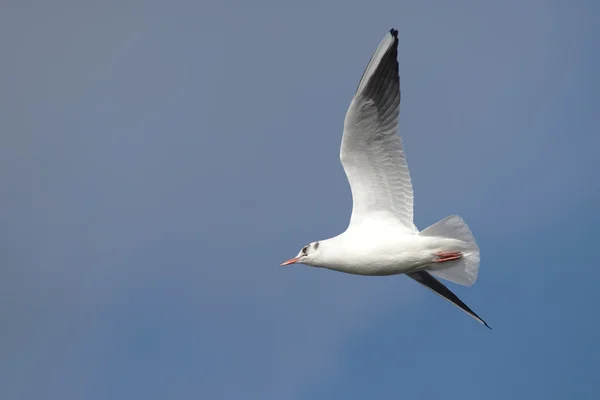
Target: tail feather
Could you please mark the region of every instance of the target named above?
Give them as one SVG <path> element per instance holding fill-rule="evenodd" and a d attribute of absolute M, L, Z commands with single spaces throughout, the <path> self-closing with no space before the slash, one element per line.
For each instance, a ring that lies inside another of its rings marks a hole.
<path fill-rule="evenodd" d="M 479 248 L 470 230 L 467 225 L 461 217 L 457 215 L 451 215 L 420 232 L 420 235 L 444 238 L 454 239 L 459 241 L 459 248 L 449 250 L 462 252 L 463 257 L 455 261 L 451 261 L 430 266 L 426 270 L 436 276 L 455 283 L 466 286 L 470 286 L 474 284 L 477 279 L 480 259 Z"/>

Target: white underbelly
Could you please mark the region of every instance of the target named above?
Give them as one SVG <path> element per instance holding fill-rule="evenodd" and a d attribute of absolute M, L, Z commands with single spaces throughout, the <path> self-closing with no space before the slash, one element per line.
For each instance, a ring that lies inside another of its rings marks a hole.
<path fill-rule="evenodd" d="M 346 249 L 345 256 L 337 263 L 327 267 L 334 270 L 351 274 L 361 275 L 380 276 L 400 274 L 417 271 L 429 265 L 436 257 L 434 253 L 448 247 L 452 243 L 446 243 L 447 239 L 416 236 L 401 237 L 398 241 L 383 243 L 376 241 L 365 240 L 361 244 L 350 249 Z"/>

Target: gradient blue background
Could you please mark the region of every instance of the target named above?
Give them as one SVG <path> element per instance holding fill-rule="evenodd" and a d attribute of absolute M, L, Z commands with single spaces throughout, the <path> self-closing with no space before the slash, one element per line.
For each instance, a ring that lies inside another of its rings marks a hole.
<path fill-rule="evenodd" d="M 435 398 L 468 399 L 597 399 L 600 352 L 599 294 L 600 100 L 599 2 L 587 1 L 342 1 L 297 5 L 182 1 L 54 2 L 6 0 L 0 14 L 0 207 L 0 399 L 390 399 Z M 414 183 L 416 225 L 422 229 L 453 212 L 464 216 L 483 252 L 479 280 L 472 288 L 448 285 L 493 327 L 491 331 L 405 277 L 358 277 L 305 267 L 277 267 L 307 243 L 344 231 L 351 211 L 351 196 L 338 156 L 344 115 L 366 63 L 385 32 L 398 27 L 402 98 L 400 126 Z"/>

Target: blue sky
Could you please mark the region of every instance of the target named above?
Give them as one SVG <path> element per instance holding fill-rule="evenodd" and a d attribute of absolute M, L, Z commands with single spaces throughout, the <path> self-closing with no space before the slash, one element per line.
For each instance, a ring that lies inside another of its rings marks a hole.
<path fill-rule="evenodd" d="M 598 4 L 590 1 L 336 2 L 290 6 L 259 3 L 158 2 L 11 2 L 4 5 L 0 18 L 0 46 L 4 60 L 0 80 L 0 251 L 2 262 L 0 285 L 0 397 L 8 399 L 182 399 L 524 398 L 595 399 L 600 358 L 598 223 L 600 169 L 595 165 L 600 146 Z M 415 222 L 421 229 L 452 213 L 462 214 L 476 236 L 482 252 L 479 280 L 472 288 L 448 285 L 493 327 L 492 332 L 405 277 L 359 277 L 305 267 L 278 268 L 279 262 L 296 254 L 302 245 L 344 231 L 351 211 L 351 196 L 338 156 L 344 115 L 367 61 L 384 34 L 392 27 L 398 28 L 402 100 L 400 125 L 415 189 Z"/>

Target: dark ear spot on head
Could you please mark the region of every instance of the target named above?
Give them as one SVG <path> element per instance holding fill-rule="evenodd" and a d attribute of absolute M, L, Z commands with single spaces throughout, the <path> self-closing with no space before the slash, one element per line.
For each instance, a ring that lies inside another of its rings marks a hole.
<path fill-rule="evenodd" d="M 316 251 L 317 250 L 319 246 L 319 242 L 318 241 L 314 243 L 314 247 Z"/>

